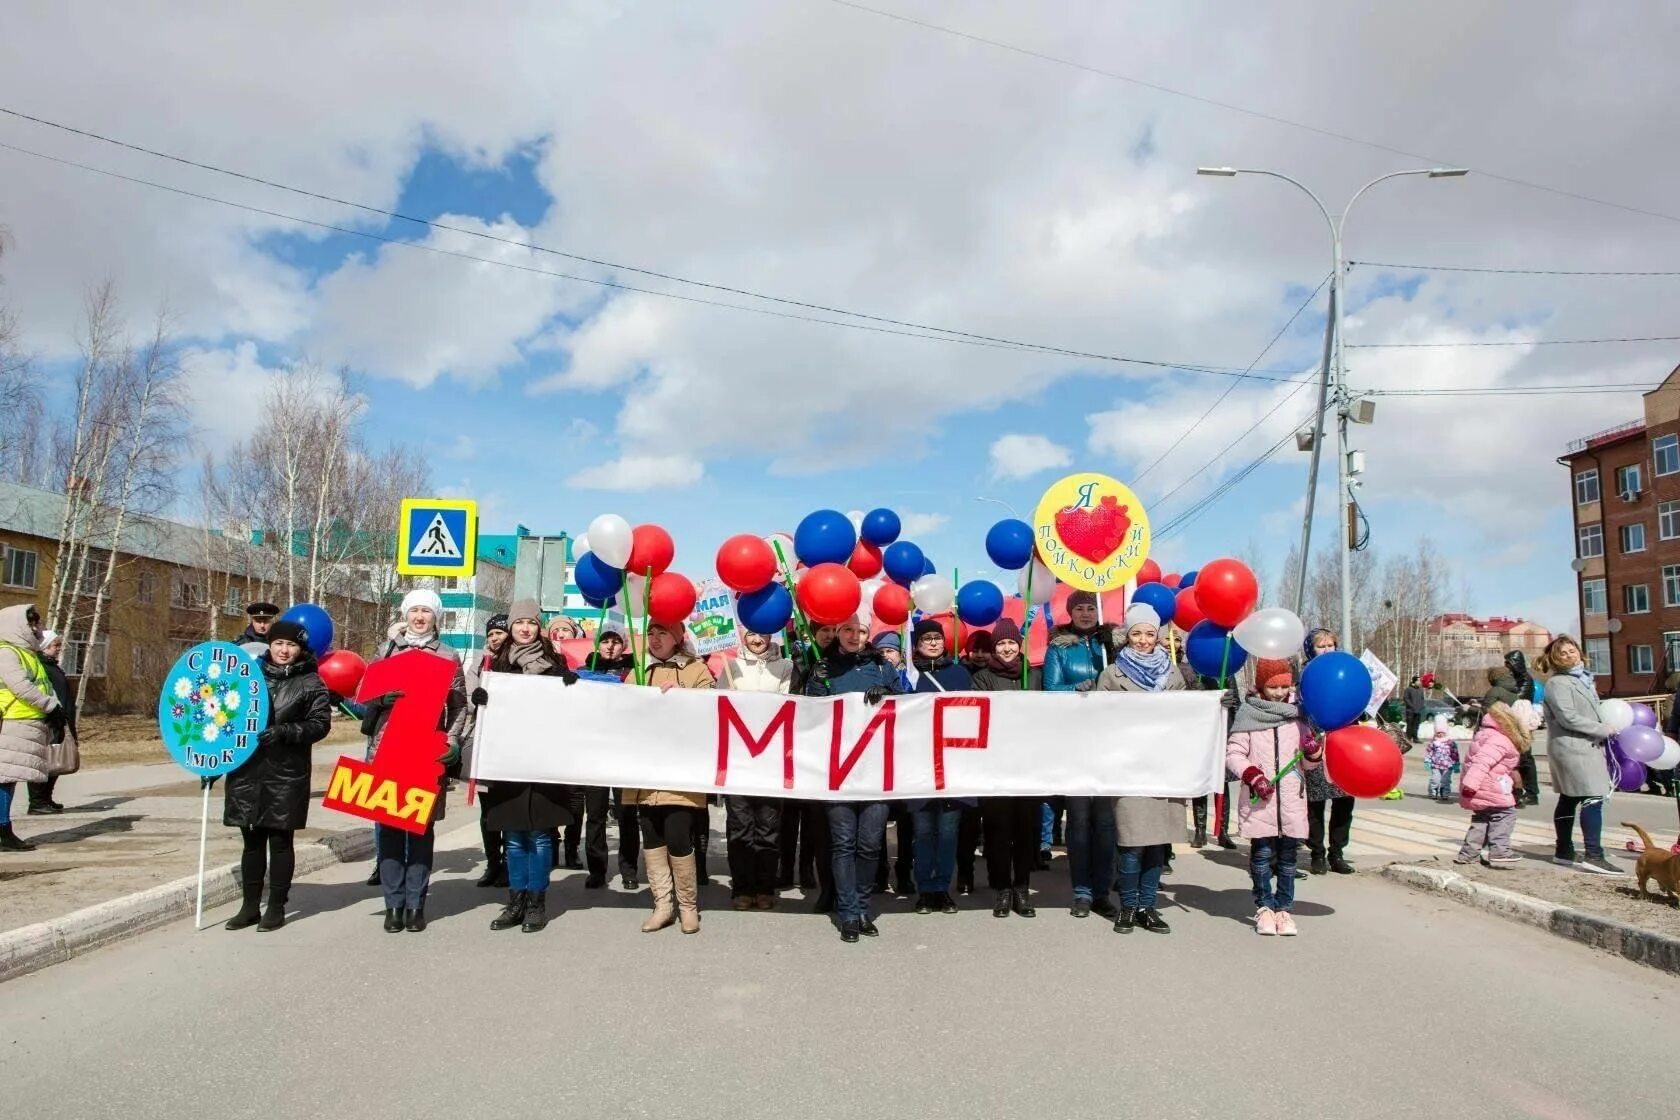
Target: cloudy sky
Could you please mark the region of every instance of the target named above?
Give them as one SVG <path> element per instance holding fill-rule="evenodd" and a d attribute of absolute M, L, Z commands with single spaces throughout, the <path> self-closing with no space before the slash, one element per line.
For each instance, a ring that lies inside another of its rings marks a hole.
<path fill-rule="evenodd" d="M 981 568 L 991 497 L 1026 512 L 1059 472 L 1095 468 L 1135 481 L 1158 527 L 1190 511 L 1308 418 L 1313 393 L 1289 381 L 1314 368 L 1322 339 L 1329 234 L 1309 198 L 1276 179 L 1198 179 L 1198 163 L 1274 169 L 1307 182 L 1337 210 L 1362 183 L 1387 171 L 1459 163 L 1471 177 L 1382 183 L 1349 221 L 1347 254 L 1353 261 L 1567 270 L 1680 270 L 1678 9 L 1662 4 L 1027 4 L 876 0 L 873 11 L 833 0 L 606 1 L 532 5 L 8 4 L 0 20 L 0 107 L 351 203 L 428 219 L 433 227 L 184 165 L 0 113 L 0 152 L 0 222 L 12 230 L 2 292 L 47 362 L 66 356 L 82 290 L 109 276 L 138 313 L 167 297 L 194 343 L 195 424 L 213 447 L 249 432 L 260 381 L 301 355 L 354 368 L 369 393 L 371 435 L 426 442 L 438 487 L 480 498 L 489 528 L 576 532 L 601 511 L 668 524 L 679 541 L 679 568 L 701 575 L 722 536 L 788 528 L 813 507 L 898 507 L 941 567 Z M 1573 621 L 1567 478 L 1554 461 L 1568 440 L 1639 414 L 1638 395 L 1388 396 L 1359 436 L 1374 545 L 1388 553 L 1431 534 L 1467 579 L 1470 609 Z M 1358 391 L 1658 382 L 1680 357 L 1674 343 L 1546 346 L 1544 340 L 1674 334 L 1679 278 L 1553 277 L 1359 267 L 1349 276 L 1349 380 Z M 1276 570 L 1297 528 L 1306 461 L 1289 443 L 1158 545 L 1166 565 L 1186 567 L 1257 541 Z M 258 213 L 41 159 L 41 154 L 271 212 Z M 1204 374 L 1111 360 L 1120 357 L 1212 368 Z M 1515 346 L 1363 347 L 1514 341 Z"/>

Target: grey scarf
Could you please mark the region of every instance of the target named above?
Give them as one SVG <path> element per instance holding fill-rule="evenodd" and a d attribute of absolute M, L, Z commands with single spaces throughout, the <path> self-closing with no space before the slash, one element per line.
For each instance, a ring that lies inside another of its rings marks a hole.
<path fill-rule="evenodd" d="M 1300 719 L 1300 710 L 1296 705 L 1286 702 L 1269 701 L 1257 695 L 1253 695 L 1246 698 L 1234 717 L 1231 729 L 1233 733 L 1241 732 L 1270 730 Z"/>
<path fill-rule="evenodd" d="M 543 675 L 556 666 L 540 640 L 523 645 L 509 644 L 506 651 L 508 663 L 522 673 L 528 675 Z"/>

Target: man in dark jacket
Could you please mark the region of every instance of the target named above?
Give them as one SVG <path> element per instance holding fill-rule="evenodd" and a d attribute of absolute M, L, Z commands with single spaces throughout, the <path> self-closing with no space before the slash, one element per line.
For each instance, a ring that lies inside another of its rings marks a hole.
<path fill-rule="evenodd" d="M 268 644 L 271 627 L 280 613 L 279 607 L 274 604 L 265 602 L 256 602 L 248 605 L 246 609 L 248 620 L 247 626 L 234 643 L 243 646 L 254 643 L 264 645 Z"/>
<path fill-rule="evenodd" d="M 59 662 L 63 646 L 63 637 L 52 631 L 44 631 L 42 637 L 40 659 L 64 717 L 62 721 L 53 725 L 53 744 L 63 743 L 67 736 L 73 739 L 78 735 L 75 695 Z M 44 781 L 28 783 L 28 815 L 55 815 L 64 812 L 64 806 L 53 799 L 53 794 L 59 774 L 52 774 Z"/>
<path fill-rule="evenodd" d="M 1526 675 L 1526 667 L 1519 652 L 1513 651 L 1504 664 L 1487 670 L 1488 687 L 1481 700 L 1480 707 L 1484 715 L 1496 702 L 1511 705 L 1527 697 L 1527 687 L 1520 681 L 1511 667 L 1511 657 L 1515 657 Z M 1539 795 L 1537 769 L 1532 751 L 1519 752 L 1518 770 L 1524 789 L 1518 796 L 1518 804 L 1539 805 Z"/>
<path fill-rule="evenodd" d="M 1403 695 L 1403 699 L 1406 733 L 1410 741 L 1417 741 L 1427 702 L 1427 692 L 1422 688 L 1419 676 L 1413 676 Z"/>

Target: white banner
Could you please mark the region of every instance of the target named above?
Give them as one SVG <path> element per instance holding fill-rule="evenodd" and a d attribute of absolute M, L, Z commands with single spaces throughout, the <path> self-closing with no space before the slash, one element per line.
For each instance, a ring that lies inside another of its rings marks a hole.
<path fill-rule="evenodd" d="M 1360 659 L 1370 673 L 1373 683 L 1372 697 L 1366 708 L 1366 716 L 1374 718 L 1378 710 L 1392 694 L 1398 684 L 1398 676 L 1373 653 L 1368 648 L 1362 654 Z"/>
<path fill-rule="evenodd" d="M 910 799 L 936 797 L 1067 795 L 1197 797 L 1222 788 L 1226 721 L 1218 692 L 1120 693 L 966 693 L 899 695 L 870 708 L 859 694 L 821 699 L 716 690 L 657 689 L 582 681 L 569 687 L 553 677 L 486 674 L 489 703 L 479 714 L 471 771 L 474 779 L 530 781 L 831 800 Z"/>

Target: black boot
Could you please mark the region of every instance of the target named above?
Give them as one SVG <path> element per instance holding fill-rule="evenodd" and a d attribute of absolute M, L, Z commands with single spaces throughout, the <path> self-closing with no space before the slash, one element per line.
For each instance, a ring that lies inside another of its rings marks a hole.
<path fill-rule="evenodd" d="M 498 915 L 490 924 L 490 929 L 499 931 L 521 926 L 524 920 L 527 906 L 527 894 L 523 891 L 511 891 L 508 902 Z"/>
<path fill-rule="evenodd" d="M 927 893 L 922 893 L 917 895 L 915 906 L 915 912 L 919 915 L 930 915 L 937 906 L 933 896 Z"/>
<path fill-rule="evenodd" d="M 1013 906 L 1013 892 L 1009 890 L 1001 890 L 996 893 L 992 915 L 997 918 L 1004 918 L 1008 916 Z"/>
<path fill-rule="evenodd" d="M 1139 909 L 1135 914 L 1135 922 L 1137 927 L 1153 933 L 1166 934 L 1172 932 L 1169 926 L 1154 907 Z"/>
<path fill-rule="evenodd" d="M 262 885 L 260 880 L 255 883 L 244 883 L 241 909 L 225 923 L 224 929 L 239 930 L 258 924 L 261 918 L 259 906 Z"/>
<path fill-rule="evenodd" d="M 388 933 L 398 933 L 404 930 L 404 911 L 399 908 L 387 908 L 383 925 L 383 930 Z"/>
<path fill-rule="evenodd" d="M 1095 900 L 1091 906 L 1091 910 L 1099 916 L 1112 921 L 1117 919 L 1120 913 L 1119 909 L 1108 895 Z"/>
<path fill-rule="evenodd" d="M 841 940 L 846 943 L 857 943 L 861 932 L 858 921 L 848 920 L 841 924 L 840 931 Z"/>
<path fill-rule="evenodd" d="M 1194 828 L 1192 842 L 1193 848 L 1199 849 L 1205 847 L 1207 843 L 1208 806 L 1206 797 L 1196 799 L 1192 803 L 1192 813 Z"/>
<path fill-rule="evenodd" d="M 1012 893 L 1012 902 L 1014 913 L 1020 917 L 1031 918 L 1036 916 L 1036 909 L 1030 904 L 1028 888 L 1023 886 L 1014 889 Z"/>
<path fill-rule="evenodd" d="M 1330 868 L 1328 863 L 1322 854 L 1314 854 L 1311 859 L 1309 870 L 1310 875 L 1315 876 L 1323 876 L 1329 874 Z"/>
<path fill-rule="evenodd" d="M 565 855 L 565 869 L 570 870 L 580 870 L 585 867 L 579 856 L 577 848 L 573 847 L 566 850 Z"/>
<path fill-rule="evenodd" d="M 522 932 L 529 933 L 539 932 L 545 928 L 549 920 L 546 910 L 546 891 L 540 891 L 527 894 Z"/>
<path fill-rule="evenodd" d="M 376 864 L 371 873 L 367 879 L 365 885 L 370 886 L 379 886 L 381 883 L 381 876 L 379 868 Z"/>
<path fill-rule="evenodd" d="M 407 910 L 404 928 L 407 932 L 424 932 L 427 927 L 427 923 L 424 912 L 424 906 Z"/>
<path fill-rule="evenodd" d="M 286 922 L 285 914 L 288 897 L 289 882 L 278 889 L 271 882 L 268 900 L 258 927 L 258 932 L 269 932 L 282 928 Z"/>
<path fill-rule="evenodd" d="M 941 913 L 948 915 L 958 914 L 961 910 L 949 892 L 939 892 L 936 896 L 936 901 Z"/>
<path fill-rule="evenodd" d="M 36 845 L 30 843 L 17 836 L 11 826 L 0 827 L 0 850 L 23 852 L 36 850 Z"/>
<path fill-rule="evenodd" d="M 835 898 L 832 891 L 821 891 L 812 909 L 813 913 L 822 914 L 831 913 L 835 906 Z"/>
<path fill-rule="evenodd" d="M 1130 907 L 1122 907 L 1119 911 L 1113 926 L 1113 931 L 1122 934 L 1129 934 L 1133 931 L 1137 915 L 1137 911 Z"/>
<path fill-rule="evenodd" d="M 1338 852 L 1333 852 L 1330 857 L 1329 866 L 1330 871 L 1337 874 L 1355 874 L 1355 867 Z"/>
<path fill-rule="evenodd" d="M 499 877 L 505 878 L 505 866 L 498 860 L 492 859 L 487 864 L 485 871 L 476 882 L 476 886 L 482 888 L 494 888 Z"/>
<path fill-rule="evenodd" d="M 1218 837 L 1218 844 L 1221 849 L 1226 850 L 1235 850 L 1237 847 L 1236 843 L 1232 840 L 1228 834 L 1223 834 Z"/>

